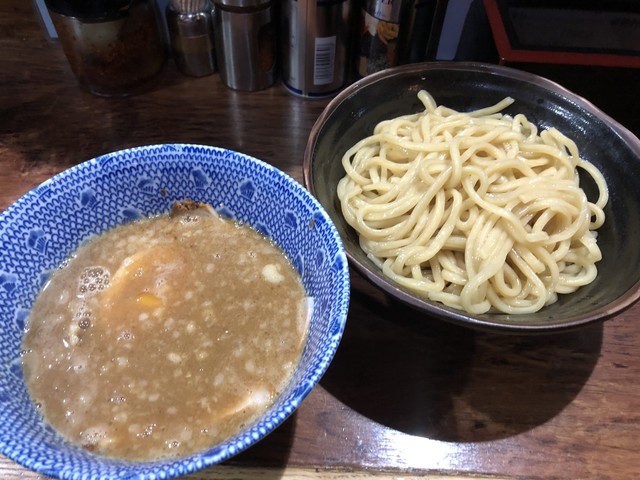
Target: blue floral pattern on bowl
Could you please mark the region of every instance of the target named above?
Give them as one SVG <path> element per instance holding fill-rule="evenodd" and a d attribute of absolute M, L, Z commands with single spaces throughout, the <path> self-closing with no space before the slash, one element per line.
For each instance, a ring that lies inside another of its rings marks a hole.
<path fill-rule="evenodd" d="M 141 147 L 115 152 L 87 161 L 57 175 L 26 194 L 0 215 L 0 356 L 0 451 L 6 456 L 39 473 L 62 479 L 134 478 L 161 479 L 185 475 L 225 460 L 256 443 L 290 416 L 320 379 L 335 354 L 345 326 L 349 299 L 349 276 L 346 256 L 338 233 L 321 205 L 293 178 L 264 162 L 240 153 L 214 147 L 182 144 L 167 144 Z M 314 301 L 308 340 L 299 365 L 288 387 L 263 417 L 233 438 L 206 451 L 183 458 L 137 463 L 102 457 L 70 444 L 43 422 L 25 388 L 19 355 L 23 331 L 30 307 L 49 274 L 84 241 L 118 224 L 168 211 L 174 201 L 185 198 L 210 203 L 220 212 L 242 223 L 247 223 L 270 237 L 284 250 L 298 270 L 308 294 Z"/>

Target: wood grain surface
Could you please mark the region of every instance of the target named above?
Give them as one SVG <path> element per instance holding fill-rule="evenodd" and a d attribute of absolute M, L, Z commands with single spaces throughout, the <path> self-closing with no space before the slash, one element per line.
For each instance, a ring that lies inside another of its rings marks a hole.
<path fill-rule="evenodd" d="M 224 465 L 191 476 L 200 479 L 235 478 L 410 478 L 444 476 L 455 478 L 600 479 L 636 479 L 640 471 L 640 304 L 606 322 L 555 335 L 521 336 L 479 332 L 451 325 L 418 313 L 386 297 L 352 271 L 352 297 L 347 327 L 340 348 L 326 375 L 293 416 L 267 438 Z M 303 156 L 309 132 L 327 102 L 292 97 L 279 85 L 254 93 L 235 92 L 225 87 L 217 74 L 198 79 L 181 76 L 169 61 L 159 86 L 151 92 L 128 98 L 97 98 L 79 89 L 58 43 L 48 38 L 30 1 L 6 0 L 0 3 L 0 210 L 46 179 L 68 167 L 107 152 L 145 144 L 182 142 L 207 144 L 240 151 L 276 165 L 301 182 Z M 0 478 L 19 479 L 40 478 L 7 459 L 0 456 Z M 626 118 L 618 111 L 610 113 L 625 125 Z M 631 94 L 629 102 L 639 101 Z"/>

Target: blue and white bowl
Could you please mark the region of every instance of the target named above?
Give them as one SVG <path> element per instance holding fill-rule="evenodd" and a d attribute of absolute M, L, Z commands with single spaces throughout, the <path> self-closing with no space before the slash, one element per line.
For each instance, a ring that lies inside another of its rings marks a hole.
<path fill-rule="evenodd" d="M 349 277 L 346 256 L 338 233 L 322 207 L 300 184 L 283 172 L 259 160 L 237 152 L 199 145 L 168 144 L 133 148 L 98 157 L 58 174 L 21 198 L 0 215 L 0 447 L 2 454 L 39 473 L 62 479 L 133 478 L 163 479 L 184 475 L 221 462 L 255 444 L 282 423 L 300 404 L 318 382 L 332 360 L 344 330 L 349 300 Z M 174 201 L 185 199 L 211 203 L 220 213 L 252 226 L 274 240 L 291 259 L 301 276 L 308 295 L 315 298 L 308 339 L 300 362 L 290 383 L 275 404 L 259 419 L 233 438 L 206 451 L 182 458 L 142 463 L 122 461 L 101 457 L 67 442 L 42 421 L 26 390 L 19 356 L 25 321 L 37 294 L 51 272 L 86 239 L 122 223 L 168 211 Z"/>

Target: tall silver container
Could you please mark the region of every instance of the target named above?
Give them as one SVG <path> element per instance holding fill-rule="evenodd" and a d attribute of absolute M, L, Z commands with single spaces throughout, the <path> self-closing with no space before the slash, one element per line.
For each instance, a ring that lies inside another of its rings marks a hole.
<path fill-rule="evenodd" d="M 275 17 L 272 6 L 271 0 L 214 0 L 214 29 L 216 52 L 219 72 L 225 84 L 232 89 L 250 91 L 264 89 L 274 84 L 277 76 L 277 50 Z"/>
<path fill-rule="evenodd" d="M 351 29 L 352 23 L 350 1 L 346 0 L 282 0 L 282 77 L 284 86 L 294 94 L 306 97 L 327 97 L 335 94 L 347 84 L 350 53 Z"/>

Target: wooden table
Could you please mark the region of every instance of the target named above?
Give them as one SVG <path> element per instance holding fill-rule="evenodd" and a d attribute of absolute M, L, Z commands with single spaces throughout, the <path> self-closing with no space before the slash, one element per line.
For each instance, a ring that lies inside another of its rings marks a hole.
<path fill-rule="evenodd" d="M 640 474 L 640 304 L 602 324 L 556 335 L 526 336 L 483 333 L 451 325 L 419 314 L 383 296 L 353 271 L 352 299 L 346 332 L 335 359 L 319 385 L 290 419 L 263 441 L 226 464 L 191 476 L 200 479 L 229 478 L 356 478 L 374 476 L 397 478 L 438 476 L 546 479 L 633 479 Z M 47 38 L 30 1 L 6 0 L 0 4 L 0 210 L 49 177 L 84 160 L 118 149 L 153 143 L 186 142 L 208 144 L 237 150 L 270 162 L 302 182 L 302 159 L 309 131 L 328 101 L 303 100 L 287 94 L 280 85 L 255 93 L 240 93 L 227 89 L 216 74 L 199 80 L 179 75 L 169 62 L 161 85 L 152 92 L 131 98 L 109 99 L 95 97 L 79 90 L 58 43 Z M 29 479 L 38 477 L 0 456 L 0 478 Z"/>

